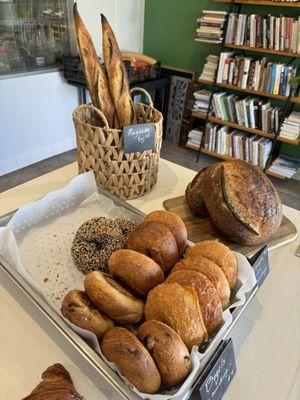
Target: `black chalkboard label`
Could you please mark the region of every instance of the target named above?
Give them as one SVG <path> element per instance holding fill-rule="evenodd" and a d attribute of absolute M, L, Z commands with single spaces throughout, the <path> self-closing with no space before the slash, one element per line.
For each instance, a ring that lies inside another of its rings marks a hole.
<path fill-rule="evenodd" d="M 201 400 L 221 400 L 225 393 L 235 374 L 236 370 L 236 366 L 233 346 L 232 339 L 227 339 L 229 340 L 223 341 L 205 368 L 203 373 L 203 377 L 200 382 L 199 391 Z"/>
<path fill-rule="evenodd" d="M 138 124 L 126 125 L 123 127 L 124 149 L 125 153 L 131 153 L 140 152 L 153 149 L 155 145 L 155 123 L 146 123 L 144 124 Z"/>
<path fill-rule="evenodd" d="M 268 249 L 266 245 L 255 257 L 255 260 L 251 262 L 255 275 L 258 285 L 259 286 L 261 286 L 269 272 L 269 268 Z"/>

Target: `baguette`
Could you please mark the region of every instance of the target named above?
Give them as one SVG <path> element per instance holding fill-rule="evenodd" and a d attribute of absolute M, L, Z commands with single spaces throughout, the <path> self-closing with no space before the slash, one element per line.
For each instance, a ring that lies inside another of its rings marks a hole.
<path fill-rule="evenodd" d="M 109 79 L 109 84 L 110 90 L 120 125 L 121 129 L 125 125 L 131 124 L 134 120 L 134 110 L 130 93 L 128 78 L 126 69 L 125 68 L 122 57 L 117 41 L 110 25 L 104 15 L 101 13 L 102 28 L 103 52 L 104 60 Z"/>
<path fill-rule="evenodd" d="M 157 62 L 158 61 L 153 58 L 137 52 L 132 52 L 126 51 L 128 52 L 122 52 L 122 56 L 123 60 L 130 60 L 133 58 L 137 60 L 145 63 L 152 66 L 153 64 L 154 66 Z"/>
<path fill-rule="evenodd" d="M 110 92 L 107 78 L 98 58 L 90 35 L 83 22 L 77 9 L 77 3 L 74 3 L 73 13 L 74 13 L 75 26 L 79 51 L 86 78 L 87 84 L 89 90 L 93 105 L 97 108 L 102 111 L 106 118 L 110 127 L 114 127 L 116 123 L 115 117 L 117 116 Z"/>

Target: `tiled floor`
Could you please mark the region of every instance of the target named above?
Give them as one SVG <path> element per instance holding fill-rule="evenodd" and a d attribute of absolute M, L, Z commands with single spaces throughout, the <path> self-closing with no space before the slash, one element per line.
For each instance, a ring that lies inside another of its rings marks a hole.
<path fill-rule="evenodd" d="M 76 159 L 76 149 L 48 159 L 22 169 L 0 177 L 0 192 L 4 191 L 34 178 L 38 176 L 49 172 L 75 161 Z M 164 142 L 162 148 L 161 157 L 193 170 L 198 171 L 204 167 L 217 161 L 215 158 L 202 154 L 198 163 L 196 161 L 196 151 L 181 148 L 169 142 Z M 284 181 L 272 178 L 273 182 L 279 190 L 283 204 L 300 210 L 300 182 L 293 179 Z"/>

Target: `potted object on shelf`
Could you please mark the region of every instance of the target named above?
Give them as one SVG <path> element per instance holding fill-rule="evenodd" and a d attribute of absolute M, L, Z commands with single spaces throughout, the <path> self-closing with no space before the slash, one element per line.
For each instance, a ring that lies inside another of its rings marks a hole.
<path fill-rule="evenodd" d="M 124 199 L 131 199 L 139 197 L 150 191 L 156 183 L 162 139 L 162 114 L 154 108 L 150 95 L 141 88 L 133 88 L 144 93 L 148 99 L 149 105 L 133 102 L 131 96 L 127 74 L 119 47 L 113 32 L 106 18 L 102 14 L 103 52 L 107 76 L 102 67 L 98 58 L 91 38 L 74 4 L 74 16 L 79 50 L 92 103 L 79 106 L 73 111 L 73 119 L 76 131 L 79 173 L 93 170 L 98 185 L 108 190 L 115 195 Z"/>

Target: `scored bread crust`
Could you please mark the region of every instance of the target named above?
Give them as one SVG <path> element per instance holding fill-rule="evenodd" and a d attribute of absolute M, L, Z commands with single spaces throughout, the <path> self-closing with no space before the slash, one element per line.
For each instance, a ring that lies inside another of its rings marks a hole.
<path fill-rule="evenodd" d="M 143 302 L 122 286 L 109 275 L 98 271 L 93 271 L 86 276 L 84 284 L 85 286 L 85 290 L 89 298 L 95 306 L 105 313 L 112 319 L 120 324 L 135 324 L 141 320 L 143 316 Z"/>
<path fill-rule="evenodd" d="M 175 265 L 171 272 L 172 273 L 179 270 L 193 270 L 199 272 L 203 274 L 212 282 L 216 289 L 221 300 L 222 306 L 224 310 L 229 306 L 230 302 L 230 288 L 229 283 L 224 273 L 218 265 L 214 262 L 200 255 L 196 256 L 188 256 L 186 257 Z"/>
<path fill-rule="evenodd" d="M 194 345 L 201 345 L 208 337 L 201 312 L 197 295 L 193 288 L 185 288 L 176 283 L 162 283 L 150 291 L 148 295 L 144 310 L 146 320 L 158 320 L 168 325 L 174 329 L 181 338 L 190 351 Z"/>
<path fill-rule="evenodd" d="M 224 273 L 229 283 L 230 289 L 234 289 L 238 275 L 238 267 L 236 258 L 234 254 L 228 247 L 221 243 L 217 240 L 204 240 L 206 241 L 201 241 L 195 244 L 195 246 L 191 247 L 187 250 L 187 255 L 192 257 L 196 257 L 201 256 L 206 258 L 212 261 L 219 266 Z"/>
<path fill-rule="evenodd" d="M 216 331 L 220 325 L 222 318 L 222 314 L 223 310 L 220 298 L 214 286 L 210 280 L 203 274 L 199 272 L 191 270 L 180 270 L 171 273 L 164 282 L 167 283 L 175 282 L 184 287 L 193 287 L 195 290 L 198 297 L 199 303 L 203 318 L 205 326 L 209 335 Z"/>
<path fill-rule="evenodd" d="M 209 168 L 207 173 L 204 177 L 202 194 L 204 199 L 205 204 L 212 219 L 217 228 L 227 236 L 231 240 L 239 244 L 250 245 L 256 245 L 267 241 L 277 230 L 281 224 L 282 216 L 282 206 L 278 193 L 271 182 L 266 175 L 250 164 L 242 161 L 229 161 L 216 164 Z"/>
<path fill-rule="evenodd" d="M 134 334 L 125 328 L 115 327 L 106 332 L 101 343 L 101 348 L 104 355 L 109 361 L 115 363 L 121 372 L 128 380 L 132 384 L 140 391 L 146 393 L 153 394 L 158 391 L 161 383 L 161 379 L 157 368 L 153 359 L 147 350 Z"/>
<path fill-rule="evenodd" d="M 178 334 L 169 326 L 159 321 L 153 320 L 149 320 L 142 324 L 137 331 L 137 336 L 147 349 L 154 360 L 161 376 L 162 384 L 171 387 L 180 384 L 186 377 L 190 370 L 190 356 L 187 348 Z"/>
<path fill-rule="evenodd" d="M 127 73 L 118 44 L 113 31 L 105 16 L 101 13 L 102 29 L 102 40 L 104 61 L 109 78 L 109 85 L 111 94 L 116 110 L 116 111 L 121 129 L 125 125 L 131 124 L 135 118 L 133 104 L 130 93 L 129 83 Z"/>
<path fill-rule="evenodd" d="M 98 58 L 90 35 L 83 22 L 77 9 L 77 5 L 75 2 L 73 10 L 77 40 L 80 55 L 86 78 L 87 84 L 91 97 L 93 105 L 100 110 L 105 116 L 110 127 L 114 127 L 116 115 L 116 112 L 111 95 L 107 78 Z"/>

